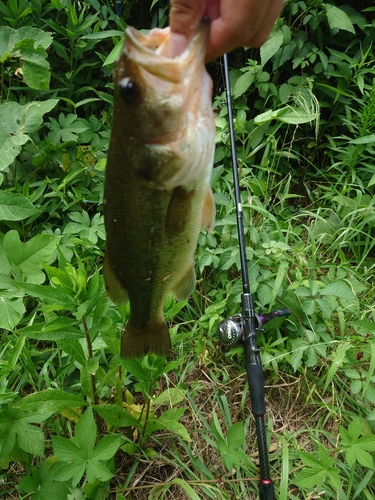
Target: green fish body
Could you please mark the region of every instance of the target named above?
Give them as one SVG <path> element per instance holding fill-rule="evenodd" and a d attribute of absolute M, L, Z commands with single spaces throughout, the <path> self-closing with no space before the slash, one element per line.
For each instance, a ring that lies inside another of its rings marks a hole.
<path fill-rule="evenodd" d="M 163 54 L 168 53 L 169 28 L 152 30 L 145 35 L 130 27 L 126 31 L 125 43 L 114 73 L 114 114 L 107 162 L 104 193 L 104 210 L 107 239 L 104 272 L 105 283 L 110 298 L 117 304 L 130 300 L 130 314 L 121 343 L 121 355 L 127 358 L 140 357 L 150 352 L 165 356 L 171 353 L 171 341 L 163 315 L 164 302 L 171 290 L 178 301 L 188 298 L 196 286 L 193 258 L 201 225 L 211 230 L 214 224 L 215 210 L 210 181 L 213 160 L 215 128 L 211 100 L 211 80 L 205 69 L 204 62 L 206 29 L 202 28 L 182 54 L 172 59 Z"/>

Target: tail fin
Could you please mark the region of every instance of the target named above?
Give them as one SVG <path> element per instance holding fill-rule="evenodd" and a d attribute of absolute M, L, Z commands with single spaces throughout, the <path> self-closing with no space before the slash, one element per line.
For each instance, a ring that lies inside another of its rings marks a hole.
<path fill-rule="evenodd" d="M 161 356 L 169 356 L 171 353 L 171 342 L 169 332 L 164 320 L 152 323 L 146 329 L 135 326 L 132 322 L 130 318 L 126 326 L 121 342 L 121 356 L 124 358 L 139 358 L 151 352 Z"/>

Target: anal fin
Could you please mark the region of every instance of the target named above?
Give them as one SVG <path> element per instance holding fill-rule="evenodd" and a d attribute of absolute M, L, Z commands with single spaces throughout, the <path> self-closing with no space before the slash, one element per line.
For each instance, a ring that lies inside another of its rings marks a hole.
<path fill-rule="evenodd" d="M 190 297 L 190 296 L 194 290 L 196 283 L 196 277 L 195 273 L 194 264 L 192 263 L 188 270 L 182 279 L 173 287 L 172 292 L 176 300 L 180 301 L 185 300 Z"/>

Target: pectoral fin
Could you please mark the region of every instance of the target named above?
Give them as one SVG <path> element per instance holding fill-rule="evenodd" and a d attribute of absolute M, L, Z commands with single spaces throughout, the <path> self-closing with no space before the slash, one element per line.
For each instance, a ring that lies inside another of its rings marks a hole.
<path fill-rule="evenodd" d="M 212 232 L 215 222 L 215 218 L 216 212 L 215 203 L 213 193 L 211 188 L 209 188 L 204 201 L 202 217 L 202 224 L 210 234 Z"/>
<path fill-rule="evenodd" d="M 172 292 L 176 300 L 180 301 L 185 300 L 190 297 L 190 296 L 194 290 L 196 282 L 196 278 L 195 271 L 193 263 L 192 263 L 187 272 L 181 280 L 173 287 Z"/>
<path fill-rule="evenodd" d="M 182 187 L 180 186 L 175 188 L 172 194 L 167 211 L 165 224 L 167 237 L 174 237 L 185 230 L 192 208 L 193 199 L 194 195 L 194 191 L 187 191 Z"/>
<path fill-rule="evenodd" d="M 111 262 L 107 251 L 106 250 L 104 261 L 104 278 L 106 290 L 110 298 L 116 305 L 120 305 L 128 300 L 128 294 L 118 278 L 115 270 Z"/>

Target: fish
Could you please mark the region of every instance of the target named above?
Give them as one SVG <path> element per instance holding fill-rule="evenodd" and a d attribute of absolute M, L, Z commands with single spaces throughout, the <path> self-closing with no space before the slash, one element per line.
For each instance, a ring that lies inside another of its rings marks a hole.
<path fill-rule="evenodd" d="M 204 22 L 184 51 L 175 57 L 170 57 L 170 28 L 152 29 L 147 35 L 131 27 L 126 28 L 124 45 L 114 70 L 114 108 L 111 134 L 106 166 L 103 203 L 106 233 L 106 245 L 103 271 L 106 290 L 111 300 L 117 305 L 129 301 L 130 313 L 121 338 L 121 356 L 125 358 L 139 358 L 151 352 L 161 356 L 169 356 L 172 352 L 169 331 L 162 312 L 170 291 L 178 301 L 188 299 L 195 288 L 196 281 L 194 255 L 202 225 L 211 232 L 215 221 L 215 204 L 210 184 L 215 144 L 215 126 L 212 105 L 212 81 L 204 65 L 208 28 Z"/>

